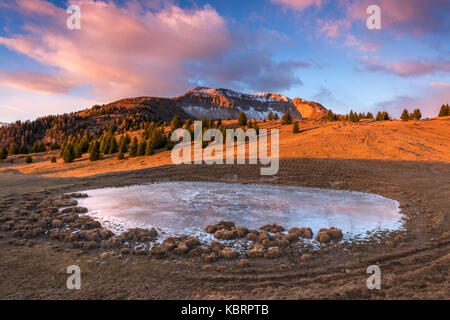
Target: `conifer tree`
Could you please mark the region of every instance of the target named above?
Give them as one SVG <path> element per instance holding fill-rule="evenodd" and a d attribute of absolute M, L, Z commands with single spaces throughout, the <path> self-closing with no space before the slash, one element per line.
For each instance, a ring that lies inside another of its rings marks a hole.
<path fill-rule="evenodd" d="M 273 120 L 273 113 L 271 110 L 268 114 L 267 118 L 269 121 Z"/>
<path fill-rule="evenodd" d="M 282 119 L 282 125 L 287 125 L 292 123 L 292 118 L 289 112 L 287 112 L 283 114 Z"/>
<path fill-rule="evenodd" d="M 446 105 L 443 104 L 441 107 L 440 111 L 438 116 L 441 117 L 443 117 L 450 116 L 450 108 L 448 104 Z"/>
<path fill-rule="evenodd" d="M 154 154 L 154 150 L 153 145 L 149 140 L 146 144 L 146 148 L 145 153 L 146 156 L 149 156 Z"/>
<path fill-rule="evenodd" d="M 135 157 L 137 154 L 138 145 L 138 141 L 136 137 L 134 137 L 133 141 L 130 147 L 129 156 L 130 157 Z"/>
<path fill-rule="evenodd" d="M 138 145 L 137 152 L 137 156 L 141 156 L 145 155 L 146 145 L 146 141 L 142 139 L 139 143 Z"/>
<path fill-rule="evenodd" d="M 100 160 L 101 156 L 100 151 L 100 145 L 98 141 L 94 141 L 91 143 L 89 159 L 91 162 L 95 161 Z"/>
<path fill-rule="evenodd" d="M 7 147 L 2 146 L 0 149 L 0 160 L 2 160 L 7 159 L 8 153 L 7 149 L 5 148 Z"/>
<path fill-rule="evenodd" d="M 273 120 L 278 121 L 279 119 L 278 113 L 275 113 L 273 117 Z"/>
<path fill-rule="evenodd" d="M 295 122 L 293 128 L 293 132 L 294 134 L 299 133 L 299 129 L 298 122 Z"/>
<path fill-rule="evenodd" d="M 74 148 L 72 143 L 68 143 L 65 148 L 63 152 L 63 153 L 62 157 L 64 162 L 67 163 L 73 162 L 73 161 L 75 157 Z"/>
<path fill-rule="evenodd" d="M 402 121 L 408 121 L 410 119 L 410 115 L 407 109 L 404 109 L 402 113 L 400 118 L 401 118 Z"/>
<path fill-rule="evenodd" d="M 238 121 L 238 125 L 241 126 L 245 126 L 247 123 L 247 118 L 244 112 L 242 110 L 240 114 L 239 113 Z"/>
<path fill-rule="evenodd" d="M 415 120 L 419 120 L 423 117 L 422 116 L 420 109 L 416 108 L 418 109 L 413 110 L 413 111 L 410 116 L 411 118 L 411 119 Z"/>

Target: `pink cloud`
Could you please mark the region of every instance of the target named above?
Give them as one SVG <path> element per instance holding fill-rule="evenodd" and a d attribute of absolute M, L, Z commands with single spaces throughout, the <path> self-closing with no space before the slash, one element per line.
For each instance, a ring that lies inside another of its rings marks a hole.
<path fill-rule="evenodd" d="M 328 20 L 326 21 L 321 19 L 317 19 L 318 30 L 317 31 L 318 34 L 324 34 L 326 38 L 336 38 L 342 35 L 342 33 L 347 33 L 351 27 L 351 22 L 345 19 L 331 21 L 333 20 Z"/>
<path fill-rule="evenodd" d="M 70 81 L 92 85 L 94 95 L 110 99 L 133 95 L 144 95 L 150 92 L 157 95 L 175 91 L 181 91 L 190 87 L 187 80 L 188 72 L 185 65 L 186 61 L 212 57 L 228 50 L 233 46 L 233 40 L 224 20 L 211 6 L 188 10 L 170 4 L 157 11 L 148 10 L 136 2 L 130 7 L 120 7 L 111 2 L 87 0 L 71 1 L 81 8 L 82 24 L 81 30 L 68 30 L 65 25 L 68 15 L 63 9 L 53 8 L 51 4 L 43 6 L 44 1 L 32 1 L 32 5 L 27 1 L 18 1 L 18 11 L 25 9 L 37 13 L 57 11 L 55 15 L 48 16 L 44 19 L 39 18 L 25 25 L 26 34 L 17 34 L 10 37 L 0 37 L 0 43 L 11 49 L 31 57 L 46 66 L 63 70 L 65 75 L 70 76 Z M 23 81 L 22 73 L 14 79 L 23 87 L 27 86 L 30 90 L 37 89 L 28 82 Z M 13 78 L 12 74 L 8 74 L 9 79 Z"/>
<path fill-rule="evenodd" d="M 320 8 L 321 4 L 322 4 L 322 0 L 272 0 L 272 3 L 277 4 L 282 6 L 286 9 L 292 9 L 298 11 L 303 11 L 309 7 L 315 6 L 316 7 Z"/>
<path fill-rule="evenodd" d="M 450 61 L 441 58 L 432 60 L 421 60 L 423 61 L 413 60 L 403 61 L 386 63 L 375 61 L 371 61 L 364 57 L 359 61 L 367 66 L 365 67 L 370 71 L 374 71 L 390 73 L 403 77 L 420 76 L 441 72 L 446 73 L 450 72 Z"/>
<path fill-rule="evenodd" d="M 378 5 L 381 10 L 382 29 L 387 30 L 392 30 L 398 33 L 403 33 L 415 35 L 420 35 L 425 33 L 434 32 L 440 33 L 448 31 L 448 19 L 441 13 L 450 11 L 450 1 L 446 0 L 430 0 L 426 1 L 422 0 L 395 1 L 391 0 L 358 0 L 354 1 L 346 0 L 342 1 L 348 8 L 348 17 L 353 20 L 359 20 L 365 22 L 367 18 L 366 10 L 369 5 Z"/>
<path fill-rule="evenodd" d="M 44 93 L 68 94 L 70 89 L 76 85 L 76 83 L 65 78 L 55 74 L 51 76 L 45 75 L 37 72 L 23 71 L 16 72 L 4 71 L 0 70 L 0 84 L 2 85 L 28 90 Z"/>

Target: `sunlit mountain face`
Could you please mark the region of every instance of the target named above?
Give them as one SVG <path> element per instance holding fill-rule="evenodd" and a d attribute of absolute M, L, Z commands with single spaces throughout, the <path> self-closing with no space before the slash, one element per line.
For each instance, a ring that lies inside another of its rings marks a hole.
<path fill-rule="evenodd" d="M 239 92 L 272 92 L 292 98 L 299 97 L 308 101 L 315 101 L 335 112 L 346 113 L 351 109 L 357 112 L 375 112 L 382 109 L 399 118 L 403 108 L 421 108 L 424 117 L 436 116 L 442 103 L 447 103 L 450 97 L 449 24 L 450 3 L 446 0 L 421 1 L 365 0 L 313 0 L 185 1 L 135 1 L 77 0 L 73 1 L 9 0 L 0 2 L 0 122 L 32 119 L 41 116 L 75 111 L 121 99 L 142 96 L 177 97 L 195 87 L 224 88 Z"/>

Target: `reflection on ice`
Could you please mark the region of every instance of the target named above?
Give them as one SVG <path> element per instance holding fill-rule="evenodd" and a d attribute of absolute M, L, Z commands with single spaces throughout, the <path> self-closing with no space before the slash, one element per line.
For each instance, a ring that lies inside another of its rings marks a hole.
<path fill-rule="evenodd" d="M 286 228 L 304 226 L 312 228 L 315 234 L 320 228 L 334 226 L 340 228 L 346 234 L 360 234 L 376 229 L 397 229 L 401 227 L 400 215 L 397 202 L 377 195 L 346 191 L 279 186 L 189 182 L 168 182 L 154 184 L 115 188 L 88 190 L 89 198 L 79 199 L 79 204 L 88 208 L 89 213 L 114 232 L 120 232 L 129 228 L 137 227 L 146 228 L 155 227 L 167 235 L 178 234 L 194 234 L 206 236 L 203 231 L 206 225 L 216 223 L 221 220 L 232 220 L 238 225 L 244 225 L 249 228 L 257 228 L 268 223 L 278 223 Z"/>

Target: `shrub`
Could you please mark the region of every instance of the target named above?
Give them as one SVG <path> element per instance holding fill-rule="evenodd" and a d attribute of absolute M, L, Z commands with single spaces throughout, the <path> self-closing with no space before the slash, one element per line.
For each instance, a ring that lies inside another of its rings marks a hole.
<path fill-rule="evenodd" d="M 244 112 L 241 111 L 241 112 L 238 118 L 238 125 L 241 126 L 245 126 L 247 123 L 247 118 Z"/>
<path fill-rule="evenodd" d="M 283 114 L 282 119 L 282 125 L 285 125 L 292 124 L 292 118 L 289 112 L 287 112 Z"/>
<path fill-rule="evenodd" d="M 50 158 L 50 162 L 52 163 L 56 163 L 57 161 L 55 156 L 53 156 Z"/>
<path fill-rule="evenodd" d="M 299 133 L 299 129 L 298 122 L 295 122 L 293 128 L 293 132 L 294 134 Z"/>
<path fill-rule="evenodd" d="M 26 164 L 31 163 L 32 163 L 32 157 L 31 156 L 27 156 L 25 159 L 25 163 L 28 163 Z"/>

